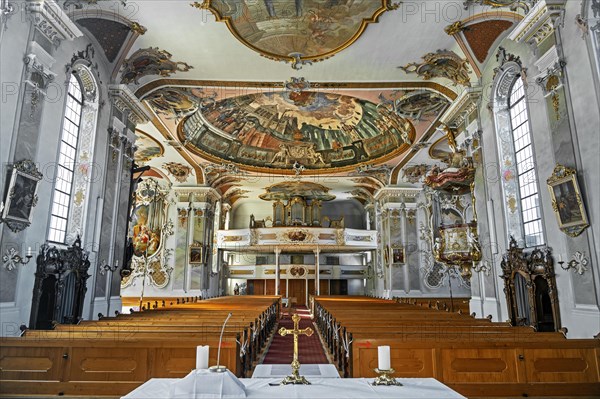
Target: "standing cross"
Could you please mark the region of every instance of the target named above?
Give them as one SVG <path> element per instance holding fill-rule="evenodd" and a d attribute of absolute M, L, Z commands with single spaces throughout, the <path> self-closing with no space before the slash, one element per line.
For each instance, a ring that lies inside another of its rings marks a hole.
<path fill-rule="evenodd" d="M 313 333 L 312 328 L 308 327 L 304 329 L 300 330 L 299 327 L 300 316 L 298 314 L 294 314 L 292 317 L 294 324 L 294 328 L 290 330 L 283 327 L 279 329 L 278 333 L 282 336 L 289 334 L 293 334 L 294 338 L 294 345 L 293 360 L 291 364 L 292 370 L 292 375 L 285 378 L 281 383 L 285 385 L 290 384 L 311 384 L 304 377 L 299 375 L 300 364 L 298 360 L 298 338 L 300 334 L 305 335 L 310 337 Z"/>

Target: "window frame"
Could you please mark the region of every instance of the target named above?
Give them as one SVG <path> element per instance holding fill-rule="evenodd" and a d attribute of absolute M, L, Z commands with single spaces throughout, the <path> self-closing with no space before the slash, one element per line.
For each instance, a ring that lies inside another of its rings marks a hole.
<path fill-rule="evenodd" d="M 80 142 L 81 125 L 85 100 L 83 85 L 77 74 L 71 73 L 66 92 L 66 98 L 63 110 L 61 128 L 61 132 L 56 165 L 53 186 L 49 221 L 47 235 L 48 242 L 60 244 L 66 244 L 69 228 L 69 221 L 72 215 L 72 206 L 73 192 L 75 184 L 75 173 Z M 63 149 L 70 149 L 72 152 L 72 168 L 68 168 L 68 164 L 61 163 L 61 158 L 68 155 L 64 153 Z M 59 180 L 66 182 L 70 185 L 68 194 L 58 188 Z M 54 210 L 56 206 L 66 207 L 66 217 L 61 216 Z M 53 227 L 53 221 L 58 219 L 64 222 L 64 229 L 60 229 Z M 68 117 L 69 111 L 74 112 L 78 112 L 78 123 L 76 123 Z M 57 194 L 62 194 L 67 196 L 66 204 L 57 202 Z M 71 180 L 67 181 L 59 175 L 61 170 L 66 170 Z M 76 88 L 79 94 L 79 98 L 76 98 L 71 92 L 71 88 L 74 83 L 77 84 Z M 67 135 L 74 136 L 75 146 L 67 141 Z M 76 134 L 67 130 L 69 124 L 76 127 Z M 77 110 L 70 107 L 71 100 L 78 106 Z M 56 234 L 62 234 L 62 240 L 57 240 Z"/>
<path fill-rule="evenodd" d="M 529 107 L 527 103 L 527 86 L 523 79 L 522 74 L 518 73 L 514 78 L 510 86 L 506 99 L 506 103 L 509 119 L 509 124 L 512 141 L 512 156 L 517 173 L 516 176 L 518 189 L 517 192 L 517 198 L 519 202 L 520 222 L 520 226 L 523 239 L 524 248 L 534 248 L 546 244 L 545 229 L 542 215 L 541 198 L 533 138 Z M 539 225 L 539 229 L 529 236 L 527 233 L 526 225 Z M 524 201 L 528 199 L 534 200 L 537 196 L 537 204 L 529 208 L 525 209 Z M 521 84 L 517 90 L 522 90 L 522 94 L 517 100 L 513 102 L 516 84 Z M 537 210 L 537 218 L 526 220 L 526 212 Z M 522 191 L 532 184 L 534 189 L 528 196 L 523 197 Z M 530 148 L 530 155 L 524 157 L 520 163 L 518 154 Z M 525 126 L 527 131 L 515 139 L 515 132 Z M 524 114 L 525 120 L 515 127 L 515 119 Z M 526 138 L 528 143 L 517 149 L 518 142 Z M 519 165 L 524 164 L 526 168 L 528 163 L 532 166 L 521 173 Z M 536 243 L 531 245 L 527 241 L 527 237 L 536 237 Z M 530 173 L 533 173 L 533 180 L 526 180 L 523 185 L 521 177 L 525 180 Z M 513 114 L 513 111 L 518 108 L 519 104 L 523 104 L 523 108 Z"/>

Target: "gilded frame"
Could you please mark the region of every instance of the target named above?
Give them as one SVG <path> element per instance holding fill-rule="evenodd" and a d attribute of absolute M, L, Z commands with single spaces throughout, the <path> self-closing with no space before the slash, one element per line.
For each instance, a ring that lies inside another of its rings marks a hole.
<path fill-rule="evenodd" d="M 402 264 L 406 263 L 405 254 L 404 248 L 392 248 L 392 263 L 395 264 Z"/>
<path fill-rule="evenodd" d="M 232 35 L 243 44 L 252 50 L 269 59 L 291 63 L 292 68 L 299 71 L 303 65 L 310 64 L 327 59 L 347 48 L 356 42 L 362 35 L 369 24 L 378 22 L 380 16 L 387 11 L 399 9 L 400 3 L 393 3 L 393 0 L 379 0 L 381 5 L 370 18 L 364 18 L 356 31 L 348 40 L 338 46 L 326 51 L 313 54 L 308 54 L 304 55 L 299 53 L 283 54 L 276 53 L 264 50 L 254 45 L 241 33 L 237 29 L 231 16 L 222 15 L 215 4 L 216 0 L 204 0 L 191 3 L 191 7 L 208 10 L 214 15 L 217 22 L 224 22 Z"/>
<path fill-rule="evenodd" d="M 564 233 L 572 237 L 578 236 L 589 226 L 589 222 L 581 194 L 577 179 L 577 171 L 559 164 L 557 164 L 551 176 L 547 179 L 547 183 L 551 199 L 554 212 L 556 216 L 559 227 Z"/>
<path fill-rule="evenodd" d="M 43 176 L 33 161 L 29 160 L 24 160 L 14 164 L 9 184 L 5 193 L 5 202 L 3 205 L 1 217 L 0 221 L 5 223 L 15 233 L 21 231 L 28 227 L 32 221 L 32 211 L 38 201 L 37 193 L 39 182 Z"/>
<path fill-rule="evenodd" d="M 200 264 L 204 263 L 203 260 L 203 246 L 201 245 L 190 245 L 189 250 L 189 264 Z"/>

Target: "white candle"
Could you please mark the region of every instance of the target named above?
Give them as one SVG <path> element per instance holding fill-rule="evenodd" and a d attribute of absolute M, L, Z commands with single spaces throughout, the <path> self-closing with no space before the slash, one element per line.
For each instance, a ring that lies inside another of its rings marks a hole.
<path fill-rule="evenodd" d="M 390 351 L 390 346 L 379 346 L 378 349 L 378 369 L 381 370 L 390 370 L 391 368 Z"/>
<path fill-rule="evenodd" d="M 196 365 L 196 369 L 208 369 L 209 363 L 209 347 L 208 345 L 206 346 L 197 346 Z"/>
<path fill-rule="evenodd" d="M 32 248 L 30 247 L 28 247 L 27 256 L 32 256 L 33 252 L 32 253 Z"/>
<path fill-rule="evenodd" d="M 119 262 L 117 259 L 115 262 L 115 267 L 117 267 L 118 269 Z"/>
<path fill-rule="evenodd" d="M 562 260 L 562 255 L 560 254 L 558 254 L 558 261 L 561 262 L 562 262 L 563 258 Z"/>

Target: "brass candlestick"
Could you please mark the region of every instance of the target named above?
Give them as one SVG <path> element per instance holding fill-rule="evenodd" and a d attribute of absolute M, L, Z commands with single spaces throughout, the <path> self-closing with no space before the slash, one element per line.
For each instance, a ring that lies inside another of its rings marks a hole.
<path fill-rule="evenodd" d="M 386 386 L 404 386 L 399 382 L 395 378 L 391 376 L 395 371 L 394 369 L 385 370 L 381 370 L 377 368 L 373 370 L 380 375 L 373 381 L 372 385 L 377 386 L 381 385 Z"/>

